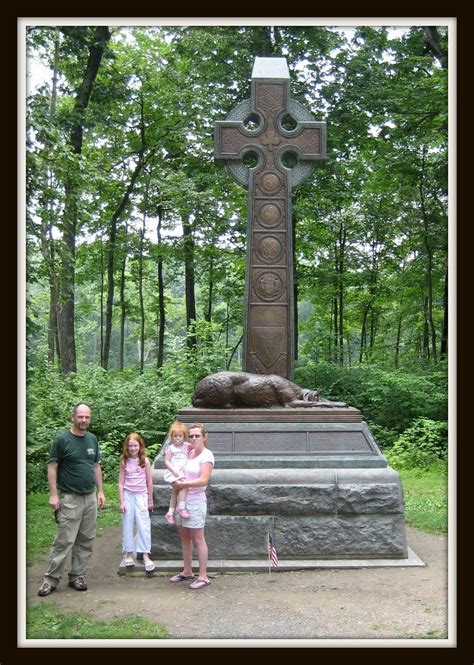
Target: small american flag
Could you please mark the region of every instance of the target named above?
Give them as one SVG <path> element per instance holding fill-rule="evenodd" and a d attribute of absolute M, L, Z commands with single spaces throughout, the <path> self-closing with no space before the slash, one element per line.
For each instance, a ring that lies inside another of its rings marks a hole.
<path fill-rule="evenodd" d="M 277 552 L 273 542 L 272 536 L 268 533 L 268 543 L 267 548 L 269 560 L 271 561 L 271 566 L 274 567 L 278 567 L 279 563 Z"/>

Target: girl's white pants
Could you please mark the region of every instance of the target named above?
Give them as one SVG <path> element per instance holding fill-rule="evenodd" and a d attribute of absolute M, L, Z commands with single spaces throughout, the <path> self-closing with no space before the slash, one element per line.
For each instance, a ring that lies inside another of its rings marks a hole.
<path fill-rule="evenodd" d="M 126 511 L 123 515 L 123 552 L 132 552 L 151 553 L 151 523 L 148 508 L 148 493 L 134 493 L 124 490 L 124 499 Z"/>

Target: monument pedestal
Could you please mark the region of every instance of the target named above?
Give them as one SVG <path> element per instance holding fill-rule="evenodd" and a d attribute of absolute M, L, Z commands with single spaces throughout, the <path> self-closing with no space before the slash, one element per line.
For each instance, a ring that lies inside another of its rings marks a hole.
<path fill-rule="evenodd" d="M 203 422 L 208 430 L 208 446 L 215 454 L 215 465 L 208 490 L 208 516 L 206 524 L 206 538 L 211 559 L 228 561 L 267 561 L 267 538 L 272 534 L 280 561 L 285 569 L 298 568 L 298 563 L 320 560 L 381 560 L 406 559 L 408 555 L 405 530 L 402 489 L 398 473 L 389 467 L 360 412 L 353 408 L 335 408 L 205 409 L 189 407 L 179 412 L 178 419 L 187 424 Z M 166 524 L 164 516 L 169 504 L 170 488 L 163 480 L 163 468 L 154 467 L 154 511 L 152 518 L 152 555 L 158 559 L 179 560 L 181 553 L 177 529 Z"/>

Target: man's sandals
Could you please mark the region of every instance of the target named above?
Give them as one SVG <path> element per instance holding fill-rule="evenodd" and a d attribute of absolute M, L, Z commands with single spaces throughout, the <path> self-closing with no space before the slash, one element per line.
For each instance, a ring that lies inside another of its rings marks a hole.
<path fill-rule="evenodd" d="M 38 595 L 41 596 L 46 596 L 52 593 L 56 588 L 57 587 L 49 584 L 50 583 L 44 582 L 41 586 L 38 591 Z"/>
<path fill-rule="evenodd" d="M 88 587 L 85 579 L 83 576 L 80 576 L 68 582 L 68 586 L 78 591 L 83 591 L 87 590 Z"/>

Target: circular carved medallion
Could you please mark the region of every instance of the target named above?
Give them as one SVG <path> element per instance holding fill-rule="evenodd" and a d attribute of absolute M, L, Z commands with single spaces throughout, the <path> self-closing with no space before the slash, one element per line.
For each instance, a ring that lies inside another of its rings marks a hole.
<path fill-rule="evenodd" d="M 254 283 L 256 292 L 262 299 L 271 301 L 279 298 L 283 291 L 283 285 L 280 276 L 274 272 L 267 271 L 260 274 L 256 279 Z"/>
<path fill-rule="evenodd" d="M 281 186 L 281 182 L 279 177 L 274 173 L 270 172 L 263 175 L 260 182 L 262 189 L 269 193 L 274 193 L 279 190 Z"/>
<path fill-rule="evenodd" d="M 281 213 L 280 208 L 276 205 L 271 203 L 267 203 L 261 207 L 258 213 L 258 220 L 262 225 L 270 228 L 276 226 L 280 222 L 281 218 Z"/>
<path fill-rule="evenodd" d="M 282 244 L 277 238 L 270 236 L 262 238 L 258 243 L 256 249 L 258 254 L 263 260 L 268 261 L 274 261 L 281 255 L 282 251 Z"/>

